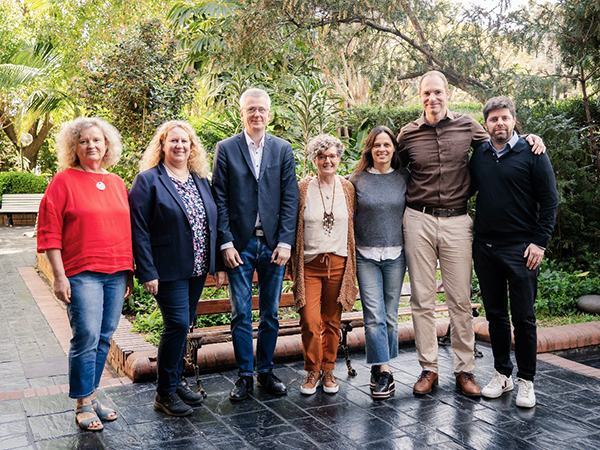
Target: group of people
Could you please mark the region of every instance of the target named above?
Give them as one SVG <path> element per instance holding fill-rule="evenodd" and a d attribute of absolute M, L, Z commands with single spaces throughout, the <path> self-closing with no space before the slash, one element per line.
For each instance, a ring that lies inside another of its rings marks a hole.
<path fill-rule="evenodd" d="M 210 186 L 207 156 L 192 127 L 185 121 L 168 121 L 159 128 L 140 161 L 140 168 L 129 193 L 121 179 L 105 169 L 118 161 L 122 146 L 118 132 L 101 118 L 79 118 L 63 126 L 57 137 L 57 153 L 62 170 L 53 179 L 41 203 L 38 227 L 38 252 L 46 252 L 53 270 L 55 295 L 65 302 L 73 334 L 69 356 L 70 397 L 76 399 L 76 422 L 84 430 L 102 430 L 102 421 L 116 420 L 116 412 L 98 401 L 96 395 L 113 333 L 117 326 L 124 298 L 131 293 L 134 269 L 139 282 L 155 297 L 165 322 L 158 350 L 155 408 L 173 416 L 187 416 L 203 399 L 183 379 L 183 359 L 187 334 L 208 274 L 214 275 L 218 287 L 228 278 L 231 301 L 231 331 L 238 377 L 229 395 L 231 401 L 242 401 L 253 391 L 255 370 L 259 387 L 275 395 L 285 395 L 288 387 L 273 373 L 273 359 L 279 327 L 278 309 L 284 275 L 289 262 L 296 308 L 299 312 L 305 373 L 301 394 L 313 395 L 319 386 L 330 395 L 340 390 L 334 374 L 342 311 L 351 311 L 359 290 L 364 316 L 366 359 L 371 368 L 370 388 L 374 399 L 388 399 L 396 390 L 390 363 L 398 354 L 398 305 L 408 264 L 417 354 L 422 371 L 413 388 L 414 395 L 429 395 L 438 381 L 437 345 L 435 319 L 436 268 L 439 262 L 449 309 L 456 386 L 464 395 L 494 397 L 513 389 L 508 291 L 514 328 L 517 365 L 518 407 L 535 406 L 534 382 L 537 341 L 533 307 L 539 266 L 554 223 L 558 200 L 552 170 L 541 139 L 529 135 L 526 140 L 516 135 L 514 104 L 504 96 L 491 99 L 484 107 L 485 130 L 473 118 L 447 110 L 448 84 L 442 72 L 430 71 L 420 79 L 419 96 L 424 109 L 422 117 L 404 127 L 397 136 L 386 126 L 377 126 L 368 134 L 361 157 L 348 180 L 336 173 L 345 147 L 334 135 L 318 135 L 306 147 L 317 174 L 297 182 L 294 157 L 291 144 L 266 132 L 271 106 L 267 92 L 252 87 L 239 98 L 244 131 L 217 144 Z M 473 255 L 489 326 L 496 372 L 483 391 L 474 380 L 474 338 L 470 296 Z M 260 316 L 255 351 L 252 327 L 253 273 L 257 272 Z M 474 241 L 472 221 L 467 212 L 467 199 L 478 190 Z"/>

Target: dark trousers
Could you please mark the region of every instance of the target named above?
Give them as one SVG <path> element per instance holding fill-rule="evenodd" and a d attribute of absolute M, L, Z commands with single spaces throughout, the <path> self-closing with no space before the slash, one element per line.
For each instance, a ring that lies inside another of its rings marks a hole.
<path fill-rule="evenodd" d="M 160 281 L 156 299 L 163 317 L 164 327 L 158 349 L 157 370 L 157 392 L 162 395 L 174 392 L 181 381 L 183 370 L 183 360 L 189 326 L 195 316 L 196 308 L 204 286 L 206 276 L 201 276 L 188 279 L 164 282 Z"/>
<path fill-rule="evenodd" d="M 503 246 L 492 245 L 475 240 L 473 246 L 474 267 L 479 280 L 484 305 L 489 326 L 489 331 L 494 358 L 495 370 L 508 377 L 512 374 L 513 365 L 510 359 L 511 341 L 511 325 L 508 310 L 509 303 L 508 298 L 510 292 L 510 310 L 514 327 L 515 353 L 518 368 L 517 377 L 533 381 L 536 370 L 537 338 L 534 304 L 537 293 L 537 280 L 539 269 L 529 270 L 526 266 L 526 260 L 523 256 L 528 244 L 519 244 Z"/>

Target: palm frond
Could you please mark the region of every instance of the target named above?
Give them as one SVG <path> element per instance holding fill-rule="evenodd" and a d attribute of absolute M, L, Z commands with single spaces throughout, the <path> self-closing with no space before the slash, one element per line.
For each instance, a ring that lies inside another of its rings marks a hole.
<path fill-rule="evenodd" d="M 72 108 L 76 114 L 79 112 L 79 107 L 69 95 L 61 91 L 51 88 L 44 88 L 42 89 L 38 89 L 32 92 L 26 102 L 26 108 L 29 113 L 36 114 L 47 114 L 63 106 L 68 106 Z"/>
<path fill-rule="evenodd" d="M 25 85 L 29 83 L 38 77 L 42 76 L 46 72 L 42 69 L 18 64 L 0 64 L 0 89 L 3 90 L 13 89 Z"/>

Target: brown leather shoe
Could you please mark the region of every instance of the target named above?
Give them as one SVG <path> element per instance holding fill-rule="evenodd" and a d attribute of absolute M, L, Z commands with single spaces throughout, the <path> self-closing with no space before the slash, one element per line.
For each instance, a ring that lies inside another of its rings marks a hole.
<path fill-rule="evenodd" d="M 465 395 L 471 397 L 477 397 L 481 396 L 481 390 L 475 381 L 473 373 L 464 372 L 460 372 L 456 377 L 456 387 Z"/>
<path fill-rule="evenodd" d="M 438 374 L 434 372 L 427 370 L 423 370 L 413 388 L 413 394 L 418 395 L 424 395 L 429 393 L 433 390 L 433 386 L 437 386 L 438 382 Z"/>

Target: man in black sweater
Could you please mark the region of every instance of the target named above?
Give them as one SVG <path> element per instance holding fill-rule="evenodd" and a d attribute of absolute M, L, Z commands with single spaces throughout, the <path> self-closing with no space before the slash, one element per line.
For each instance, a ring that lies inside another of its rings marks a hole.
<path fill-rule="evenodd" d="M 512 373 L 513 365 L 510 358 L 511 340 L 511 327 L 508 309 L 508 292 L 510 292 L 510 307 L 515 338 L 515 355 L 518 368 L 516 383 L 518 387 L 516 406 L 530 408 L 536 404 L 533 384 L 536 368 L 537 337 L 534 304 L 537 293 L 537 280 L 540 265 L 555 222 L 558 199 L 553 170 L 547 153 L 536 155 L 530 151 L 531 146 L 514 132 L 516 121 L 514 104 L 508 97 L 495 97 L 487 102 L 483 110 L 485 126 L 492 139 L 475 149 L 470 162 L 473 192 L 478 191 L 474 229 L 473 257 L 475 270 L 479 279 L 487 319 L 494 358 L 495 373 L 491 381 L 482 391 L 483 397 L 496 398 L 513 389 Z"/>

